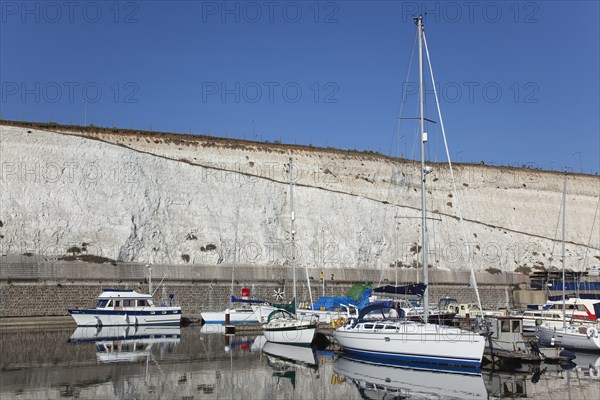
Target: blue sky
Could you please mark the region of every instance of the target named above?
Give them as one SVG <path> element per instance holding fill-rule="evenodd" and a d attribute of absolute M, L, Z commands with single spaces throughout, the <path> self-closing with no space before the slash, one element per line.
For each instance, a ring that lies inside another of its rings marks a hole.
<path fill-rule="evenodd" d="M 528 164 L 545 169 L 600 170 L 600 31 L 600 10 L 598 1 L 498 1 L 492 2 L 296 1 L 250 2 L 194 1 L 129 1 L 63 2 L 1 1 L 0 51 L 1 111 L 3 119 L 83 124 L 193 133 L 373 151 L 416 158 L 416 128 L 406 120 L 398 127 L 399 109 L 404 100 L 402 117 L 416 117 L 416 63 L 406 79 L 415 33 L 412 17 L 427 10 L 425 26 L 452 156 L 456 160 L 508 165 Z M 430 126 L 429 158 L 440 161 L 446 159 L 439 140 L 440 126 Z M 437 121 L 431 100 L 426 113 Z"/>

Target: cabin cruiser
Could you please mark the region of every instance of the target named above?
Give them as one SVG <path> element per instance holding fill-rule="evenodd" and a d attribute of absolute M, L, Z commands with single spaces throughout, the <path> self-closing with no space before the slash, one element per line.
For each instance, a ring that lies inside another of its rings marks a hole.
<path fill-rule="evenodd" d="M 138 325 L 179 325 L 181 318 L 181 307 L 177 306 L 155 305 L 153 301 L 152 295 L 139 293 L 133 290 L 106 289 L 99 295 L 97 305 L 95 309 L 69 309 L 68 311 L 75 321 L 78 326 L 94 326 L 98 327 L 107 326 Z"/>

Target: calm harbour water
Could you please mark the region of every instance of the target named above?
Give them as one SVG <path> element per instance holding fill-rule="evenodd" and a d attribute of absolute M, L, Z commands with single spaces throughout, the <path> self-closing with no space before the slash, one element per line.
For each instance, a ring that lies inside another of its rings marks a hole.
<path fill-rule="evenodd" d="M 371 364 L 326 351 L 267 344 L 261 336 L 243 336 L 225 337 L 216 326 L 192 326 L 183 328 L 105 328 L 99 331 L 94 328 L 0 333 L 1 353 L 0 399 L 61 399 L 66 398 L 99 399 L 336 399 L 469 398 L 595 399 L 600 398 L 600 354 L 578 354 L 575 365 L 566 370 L 558 365 L 546 364 L 525 367 L 513 372 L 483 371 L 471 375 Z"/>

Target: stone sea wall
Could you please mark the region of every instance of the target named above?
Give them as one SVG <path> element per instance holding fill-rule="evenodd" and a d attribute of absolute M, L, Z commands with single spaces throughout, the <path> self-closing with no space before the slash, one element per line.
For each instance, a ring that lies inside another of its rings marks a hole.
<path fill-rule="evenodd" d="M 146 294 L 149 290 L 148 269 L 144 264 L 95 264 L 71 262 L 50 263 L 46 262 L 35 262 L 25 257 L 30 262 L 21 262 L 19 257 L 3 257 L 3 267 L 0 271 L 0 317 L 13 317 L 54 316 L 67 315 L 68 308 L 89 308 L 95 305 L 98 294 L 105 288 L 133 289 Z M 233 294 L 240 298 L 242 287 L 250 288 L 251 298 L 269 301 L 290 302 L 293 291 L 293 277 L 291 267 L 258 267 L 250 265 L 221 265 L 217 268 L 199 265 L 154 265 L 152 269 L 152 284 L 155 301 L 169 303 L 169 294 L 174 294 L 174 301 L 182 307 L 185 316 L 196 317 L 203 311 L 217 311 L 232 307 L 230 297 L 232 292 L 231 277 L 234 273 Z M 398 283 L 403 284 L 417 281 L 416 270 L 402 270 L 397 274 L 390 267 L 384 270 L 336 269 L 323 270 L 326 282 L 319 281 L 319 273 L 309 272 L 310 289 L 309 293 L 305 270 L 298 268 L 297 273 L 297 302 L 309 302 L 311 293 L 314 300 L 321 296 L 343 296 L 355 282 L 369 282 L 375 286 Z M 482 302 L 485 306 L 496 307 L 513 306 L 513 291 L 525 284 L 526 278 L 519 274 L 490 274 L 485 272 L 476 274 Z M 461 271 L 436 271 L 431 273 L 430 298 L 433 305 L 442 297 L 451 296 L 462 302 L 476 302 L 475 290 L 469 286 L 469 274 Z M 278 299 L 276 293 L 282 293 Z"/>

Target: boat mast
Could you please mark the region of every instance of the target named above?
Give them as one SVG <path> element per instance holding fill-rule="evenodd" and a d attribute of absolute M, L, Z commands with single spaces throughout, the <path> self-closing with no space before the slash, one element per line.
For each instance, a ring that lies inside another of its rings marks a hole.
<path fill-rule="evenodd" d="M 563 192 L 563 196 L 562 203 L 563 201 L 562 230 L 562 298 L 563 302 L 562 306 L 563 314 L 563 329 L 567 328 L 566 327 L 566 311 L 565 288 L 565 242 L 566 208 L 566 201 L 567 179 L 567 175 L 565 171 L 564 177 Z"/>
<path fill-rule="evenodd" d="M 239 212 L 239 203 L 237 208 L 236 215 L 236 223 L 234 241 L 234 254 L 232 271 L 231 276 L 231 298 L 233 302 L 234 290 L 234 275 L 237 262 L 237 248 L 238 234 Z"/>
<path fill-rule="evenodd" d="M 289 187 L 290 193 L 291 225 L 291 237 L 292 249 L 291 247 L 292 255 L 292 261 L 293 283 L 293 299 L 296 299 L 297 294 L 296 291 L 296 266 L 295 257 L 296 253 L 295 246 L 295 230 L 294 225 L 295 217 L 293 203 L 293 180 L 292 163 L 292 159 L 290 156 L 289 161 Z"/>
<path fill-rule="evenodd" d="M 421 142 L 420 147 L 421 169 L 421 213 L 422 225 L 421 229 L 422 233 L 422 248 L 423 270 L 423 279 L 426 286 L 423 296 L 424 308 L 424 321 L 427 322 L 429 308 L 428 273 L 428 256 L 427 258 L 428 249 L 426 227 L 426 185 L 425 146 L 427 139 L 427 134 L 424 127 L 425 118 L 424 117 L 424 100 L 423 77 L 423 56 L 422 52 L 423 32 L 423 16 L 413 19 L 417 25 L 419 42 L 419 89 L 420 111 L 420 128 Z"/>

